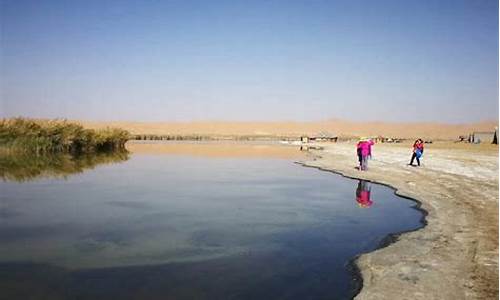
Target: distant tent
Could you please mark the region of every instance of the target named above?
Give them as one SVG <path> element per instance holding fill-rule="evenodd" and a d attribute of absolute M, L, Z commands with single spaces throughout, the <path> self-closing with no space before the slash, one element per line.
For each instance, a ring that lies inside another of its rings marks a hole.
<path fill-rule="evenodd" d="M 473 132 L 468 140 L 472 143 L 485 143 L 498 144 L 497 128 L 495 131 L 489 132 Z"/>
<path fill-rule="evenodd" d="M 318 139 L 330 140 L 338 138 L 336 137 L 338 136 L 334 134 L 329 132 L 323 131 L 321 133 L 320 131 L 316 137 Z"/>
<path fill-rule="evenodd" d="M 303 136 L 301 137 L 301 141 L 305 143 L 312 141 L 322 141 L 337 142 L 338 138 L 338 136 L 328 132 L 325 132 L 323 131 L 314 136 Z"/>

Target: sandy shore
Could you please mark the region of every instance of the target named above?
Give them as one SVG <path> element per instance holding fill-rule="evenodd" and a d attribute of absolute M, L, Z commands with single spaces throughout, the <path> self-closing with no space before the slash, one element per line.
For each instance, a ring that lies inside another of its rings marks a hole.
<path fill-rule="evenodd" d="M 373 155 L 368 171 L 362 172 L 355 169 L 357 162 L 354 145 L 350 143 L 338 143 L 336 144 L 324 144 L 324 150 L 312 150 L 314 159 L 306 162 L 306 165 L 340 173 L 346 176 L 365 179 L 389 185 L 397 189 L 397 194 L 413 198 L 421 202 L 421 208 L 428 212 L 426 218 L 427 226 L 418 231 L 402 234 L 395 243 L 371 253 L 362 255 L 357 261 L 363 278 L 363 287 L 357 299 L 498 299 L 498 148 L 492 145 L 446 144 L 433 144 L 427 145 L 421 167 L 412 167 L 407 165 L 411 154 L 411 145 L 392 144 L 378 144 L 374 146 Z"/>

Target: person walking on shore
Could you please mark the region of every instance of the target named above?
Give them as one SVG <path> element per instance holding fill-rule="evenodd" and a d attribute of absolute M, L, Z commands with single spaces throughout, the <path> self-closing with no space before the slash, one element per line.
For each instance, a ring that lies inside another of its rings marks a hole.
<path fill-rule="evenodd" d="M 420 158 L 422 157 L 424 149 L 424 145 L 423 140 L 419 138 L 419 139 L 416 140 L 413 146 L 413 151 L 411 159 L 409 165 L 413 166 L 413 161 L 416 159 L 418 166 L 420 166 Z"/>
<path fill-rule="evenodd" d="M 362 138 L 357 144 L 357 152 L 359 163 L 359 170 L 367 171 L 368 167 L 368 159 L 370 155 L 371 157 L 371 147 L 374 143 L 371 139 Z"/>

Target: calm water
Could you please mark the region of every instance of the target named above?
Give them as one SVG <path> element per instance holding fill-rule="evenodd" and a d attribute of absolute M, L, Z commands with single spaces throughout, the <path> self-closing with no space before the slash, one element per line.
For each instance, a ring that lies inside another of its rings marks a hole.
<path fill-rule="evenodd" d="M 0 189 L 0 298 L 4 299 L 343 299 L 352 297 L 356 286 L 348 266 L 349 260 L 360 253 L 373 250 L 388 233 L 420 228 L 421 213 L 411 207 L 416 203 L 398 197 L 387 187 L 349 179 L 330 173 L 297 165 L 289 155 L 280 156 L 262 146 L 248 145 L 248 152 L 241 148 L 238 153 L 218 155 L 216 149 L 180 152 L 157 148 L 150 145 L 124 156 L 97 159 L 67 160 L 62 170 L 60 161 L 55 170 L 45 171 L 22 164 L 2 163 Z M 288 152 L 300 152 L 294 148 L 286 148 Z"/>

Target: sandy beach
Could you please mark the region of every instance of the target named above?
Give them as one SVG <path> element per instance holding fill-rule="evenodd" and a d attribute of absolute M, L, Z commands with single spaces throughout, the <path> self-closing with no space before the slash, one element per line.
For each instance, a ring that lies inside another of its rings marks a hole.
<path fill-rule="evenodd" d="M 354 143 L 322 144 L 323 150 L 311 150 L 314 159 L 304 162 L 305 165 L 339 173 L 345 176 L 369 180 L 394 187 L 398 195 L 410 197 L 420 202 L 421 208 L 429 214 L 424 218 L 427 224 L 423 229 L 398 236 L 395 242 L 374 252 L 361 255 L 356 262 L 361 271 L 363 279 L 363 287 L 357 299 L 496 299 L 498 294 L 498 148 L 494 145 L 481 145 L 459 144 L 451 143 L 436 143 L 427 145 L 421 167 L 412 167 L 407 165 L 411 154 L 411 144 L 375 144 L 373 152 L 373 158 L 369 163 L 369 170 L 365 172 L 356 170 L 357 162 Z"/>

